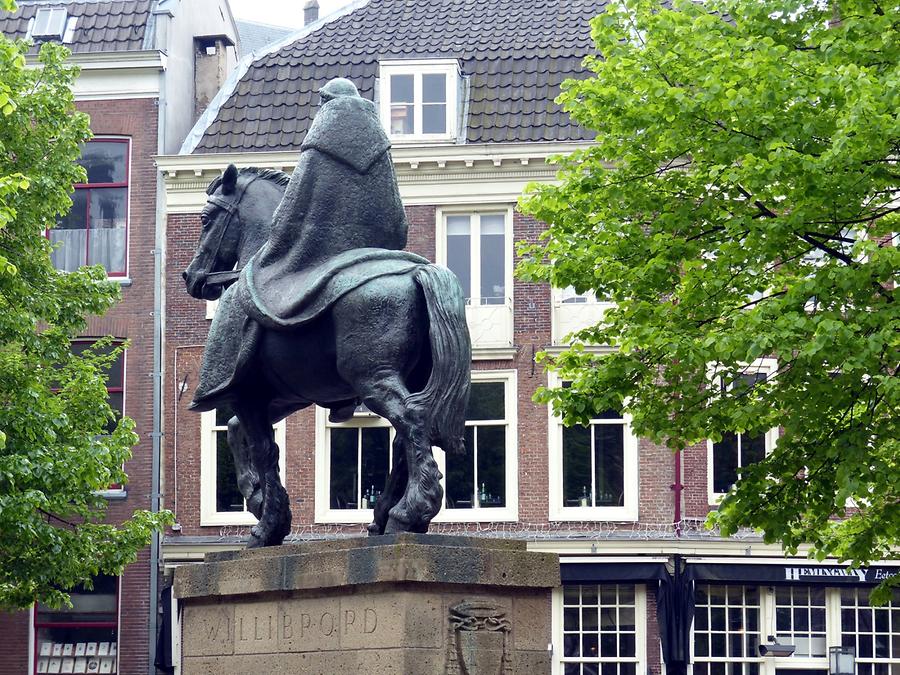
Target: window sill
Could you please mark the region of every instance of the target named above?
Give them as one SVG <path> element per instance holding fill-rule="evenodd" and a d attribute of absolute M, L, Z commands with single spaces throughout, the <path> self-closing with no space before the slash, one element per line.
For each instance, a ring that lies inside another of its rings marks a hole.
<path fill-rule="evenodd" d="M 392 144 L 401 145 L 426 145 L 435 144 L 452 145 L 457 143 L 457 137 L 450 135 L 439 135 L 429 136 L 425 135 L 417 136 L 395 136 L 389 135 L 389 139 Z"/>
<path fill-rule="evenodd" d="M 519 519 L 515 510 L 511 508 L 496 509 L 486 508 L 484 509 L 458 509 L 452 510 L 442 509 L 434 519 L 432 523 L 479 523 L 502 522 L 515 522 Z M 372 522 L 374 515 L 372 509 L 347 509 L 345 510 L 331 510 L 317 514 L 315 521 L 318 524 L 368 524 Z"/>
<path fill-rule="evenodd" d="M 252 513 L 246 512 L 242 513 L 232 512 L 217 512 L 213 513 L 201 514 L 200 526 L 251 526 L 257 524 L 258 521 Z"/>
<path fill-rule="evenodd" d="M 108 277 L 108 280 L 113 281 L 119 284 L 120 286 L 127 287 L 132 285 L 132 281 L 130 277 Z"/>
<path fill-rule="evenodd" d="M 96 495 L 108 500 L 109 501 L 119 501 L 127 499 L 127 490 L 120 488 L 116 488 L 114 489 L 104 490 L 95 492 Z"/>
<path fill-rule="evenodd" d="M 636 522 L 638 518 L 637 509 L 626 507 L 564 507 L 551 510 L 549 517 L 550 522 L 559 521 L 565 522 L 586 521 L 611 522 Z"/>

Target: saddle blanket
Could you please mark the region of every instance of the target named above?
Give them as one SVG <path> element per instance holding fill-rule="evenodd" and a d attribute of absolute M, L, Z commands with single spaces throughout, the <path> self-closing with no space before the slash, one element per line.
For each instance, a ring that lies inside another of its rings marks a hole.
<path fill-rule="evenodd" d="M 190 409 L 198 411 L 214 409 L 230 392 L 230 388 L 240 380 L 250 366 L 264 328 L 272 330 L 297 330 L 326 313 L 337 300 L 365 283 L 383 276 L 406 274 L 430 262 L 425 258 L 403 251 L 367 248 L 347 251 L 326 260 L 314 268 L 300 272 L 262 290 L 266 298 L 273 299 L 282 311 L 273 312 L 263 298 L 257 298 L 246 278 L 252 274 L 252 259 L 236 282 L 222 294 L 212 322 L 203 356 L 198 385 Z"/>

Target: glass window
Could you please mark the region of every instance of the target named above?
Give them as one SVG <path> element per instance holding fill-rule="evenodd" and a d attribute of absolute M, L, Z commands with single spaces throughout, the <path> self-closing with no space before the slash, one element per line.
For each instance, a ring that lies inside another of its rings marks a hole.
<path fill-rule="evenodd" d="M 765 459 L 767 448 L 767 434 L 726 433 L 720 441 L 712 443 L 711 476 L 712 491 L 716 494 L 727 493 L 739 477 L 741 468 Z M 743 374 L 732 382 L 720 381 L 720 387 L 724 390 L 734 391 L 740 389 L 748 390 L 767 379 L 766 373 L 755 372 Z"/>
<path fill-rule="evenodd" d="M 795 645 L 794 657 L 827 657 L 826 634 L 826 612 L 825 589 L 818 587 L 793 586 L 795 587 L 776 587 L 775 592 L 776 637 L 778 642 Z"/>
<path fill-rule="evenodd" d="M 52 253 L 52 260 L 57 269 L 71 271 L 83 265 L 102 264 L 110 276 L 124 276 L 126 271 L 129 142 L 124 139 L 91 140 L 83 146 L 78 163 L 85 168 L 88 182 L 74 186 L 72 208 L 48 234 L 51 241 L 58 245 Z"/>
<path fill-rule="evenodd" d="M 390 79 L 391 103 L 391 122 L 390 129 L 392 135 L 413 134 L 415 127 L 415 108 L 414 85 L 414 76 L 409 74 L 392 75 Z"/>
<path fill-rule="evenodd" d="M 447 265 L 459 278 L 467 303 L 473 305 L 504 305 L 507 301 L 507 264 L 506 213 L 446 215 L 446 235 Z"/>
<path fill-rule="evenodd" d="M 507 506 L 506 486 L 508 423 L 506 413 L 506 381 L 476 381 L 472 383 L 466 418 L 465 442 L 466 446 L 464 455 L 447 454 L 446 459 L 446 507 L 450 509 L 499 508 Z"/>
<path fill-rule="evenodd" d="M 55 610 L 40 604 L 35 607 L 35 673 L 117 673 L 118 637 L 118 578 L 100 575 L 93 580 L 92 588 L 77 586 L 71 593 L 72 607 Z"/>
<path fill-rule="evenodd" d="M 632 585 L 578 585 L 562 587 L 562 616 L 563 654 L 561 659 L 565 675 L 637 675 L 643 671 L 638 666 L 639 656 L 643 651 L 638 641 L 639 637 L 637 615 L 637 588 Z"/>
<path fill-rule="evenodd" d="M 422 74 L 422 81 L 422 109 L 423 113 L 422 132 L 426 134 L 444 134 L 447 130 L 447 88 L 446 84 L 447 76 L 443 73 L 437 74 Z"/>
<path fill-rule="evenodd" d="M 564 427 L 562 431 L 563 469 L 563 488 L 565 505 L 575 507 L 622 506 L 624 502 L 625 478 L 625 421 L 619 413 L 609 411 L 591 421 L 589 426 Z"/>
<path fill-rule="evenodd" d="M 760 642 L 760 593 L 757 587 L 710 585 L 698 584 L 695 591 L 694 640 L 694 675 L 759 675 L 762 661 L 758 654 L 758 646 Z"/>
<path fill-rule="evenodd" d="M 374 507 L 384 488 L 391 464 L 391 431 L 389 427 L 364 427 L 350 426 L 329 429 L 330 443 L 330 472 L 329 489 L 330 509 L 369 509 Z"/>
<path fill-rule="evenodd" d="M 108 403 L 115 414 L 115 419 L 109 421 L 107 428 L 108 433 L 112 433 L 124 412 L 124 392 L 125 350 L 121 350 L 105 372 L 107 380 Z M 79 355 L 95 345 L 94 341 L 80 340 L 72 343 L 72 352 Z M 99 351 L 109 355 L 116 347 L 112 345 Z"/>
<path fill-rule="evenodd" d="M 849 588 L 840 590 L 841 622 L 841 645 L 856 648 L 856 675 L 897 675 L 900 671 L 900 589 L 894 589 L 891 601 L 879 607 L 872 607 L 869 602 L 869 589 L 861 588 Z"/>
<path fill-rule="evenodd" d="M 380 113 L 389 134 L 394 140 L 451 140 L 454 128 L 458 63 L 448 60 L 437 60 L 430 63 L 398 62 L 381 62 L 379 79 L 384 92 L 380 105 Z"/>

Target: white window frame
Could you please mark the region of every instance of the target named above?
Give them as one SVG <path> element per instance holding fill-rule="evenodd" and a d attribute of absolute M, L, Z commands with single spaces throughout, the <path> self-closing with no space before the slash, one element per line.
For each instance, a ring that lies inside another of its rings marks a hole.
<path fill-rule="evenodd" d="M 707 489 L 709 505 L 717 505 L 726 494 L 714 491 L 713 472 L 713 441 L 708 439 L 707 444 Z M 758 373 L 762 372 L 766 373 L 766 381 L 772 381 L 777 375 L 778 366 L 776 358 L 761 358 L 756 360 L 745 369 L 746 374 Z M 778 427 L 774 427 L 765 433 L 765 456 L 769 455 L 775 448 L 779 433 Z M 716 376 L 710 370 L 710 381 L 716 380 Z M 718 387 L 718 380 L 713 383 Z M 739 468 L 744 465 L 739 464 Z"/>
<path fill-rule="evenodd" d="M 623 506 L 565 506 L 564 501 L 563 472 L 563 432 L 564 426 L 560 417 L 554 414 L 552 406 L 548 405 L 549 502 L 549 521 L 597 521 L 636 522 L 639 516 L 639 441 L 632 431 L 631 416 L 626 413 L 622 417 L 624 429 L 623 487 Z M 562 385 L 558 375 L 551 371 L 548 375 L 548 387 L 552 388 Z M 611 421 L 602 423 L 615 423 Z"/>
<path fill-rule="evenodd" d="M 384 60 L 379 63 L 379 114 L 386 132 L 393 142 L 455 142 L 458 132 L 459 65 L 457 59 L 409 59 L 407 60 Z M 446 133 L 422 133 L 422 78 L 423 74 L 444 74 L 446 78 Z M 390 129 L 391 115 L 391 79 L 392 75 L 414 75 L 414 134 L 392 134 Z"/>
<path fill-rule="evenodd" d="M 216 426 L 216 409 L 201 413 L 201 429 L 200 456 L 201 484 L 200 497 L 201 505 L 200 526 L 252 526 L 258 522 L 255 516 L 249 511 L 237 512 L 217 512 L 216 488 L 217 470 L 217 449 L 215 441 L 216 433 L 222 433 L 221 428 Z M 283 480 L 286 473 L 286 421 L 282 420 L 273 426 L 276 442 L 279 448 L 279 470 Z"/>
<path fill-rule="evenodd" d="M 505 477 L 506 493 L 505 498 L 506 506 L 499 508 L 491 508 L 451 509 L 446 507 L 446 453 L 438 447 L 433 448 L 434 455 L 443 476 L 441 482 L 445 495 L 445 504 L 434 519 L 434 523 L 509 522 L 516 522 L 518 518 L 518 489 L 517 400 L 517 371 L 513 369 L 505 370 L 471 371 L 471 382 L 504 382 L 506 442 L 506 456 Z M 488 421 L 466 421 L 466 426 L 476 426 Z"/>
<path fill-rule="evenodd" d="M 560 586 L 553 589 L 551 603 L 552 656 L 551 675 L 564 675 L 564 646 L 563 597 L 564 587 Z M 635 598 L 635 634 L 636 674 L 641 675 L 647 672 L 647 631 L 646 586 L 642 584 L 634 584 Z M 627 586 L 632 584 L 622 583 L 579 584 L 582 586 L 601 585 L 610 585 Z M 630 661 L 632 659 L 623 659 L 615 662 Z"/>
<path fill-rule="evenodd" d="M 315 416 L 315 522 L 325 524 L 369 524 L 373 517 L 373 508 L 333 509 L 330 505 L 330 471 L 329 428 L 389 428 L 390 467 L 393 467 L 393 442 L 396 434 L 388 421 L 371 412 L 358 413 L 348 422 L 335 424 L 328 421 L 329 410 L 316 405 Z M 379 485 L 379 490 L 384 487 Z"/>

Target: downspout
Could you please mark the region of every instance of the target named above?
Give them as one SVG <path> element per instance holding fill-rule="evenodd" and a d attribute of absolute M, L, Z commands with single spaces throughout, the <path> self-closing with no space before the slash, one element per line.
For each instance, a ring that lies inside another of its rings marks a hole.
<path fill-rule="evenodd" d="M 682 519 L 681 496 L 684 489 L 682 481 L 682 469 L 681 458 L 682 450 L 680 449 L 674 453 L 674 470 L 675 482 L 670 486 L 673 491 L 674 505 L 674 520 L 673 524 L 676 537 L 682 537 Z"/>
<path fill-rule="evenodd" d="M 153 357 L 152 375 L 153 381 L 152 403 L 153 409 L 151 495 L 150 512 L 156 513 L 160 511 L 161 491 L 162 406 L 163 352 L 164 281 L 163 277 L 165 245 L 165 184 L 161 171 L 156 170 L 156 213 L 154 255 Z M 150 610 L 148 631 L 149 635 L 149 675 L 156 675 L 156 656 L 159 604 L 159 580 L 161 537 L 160 532 L 154 532 L 150 543 Z M 165 60 L 159 75 L 158 126 L 157 155 L 165 154 L 166 120 Z"/>

